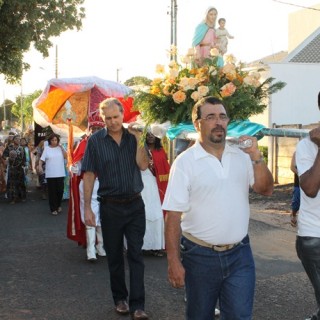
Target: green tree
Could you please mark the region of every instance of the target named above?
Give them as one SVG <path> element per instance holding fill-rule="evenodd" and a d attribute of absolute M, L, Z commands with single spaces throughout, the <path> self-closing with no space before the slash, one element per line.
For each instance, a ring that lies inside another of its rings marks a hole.
<path fill-rule="evenodd" d="M 48 49 L 53 45 L 49 38 L 58 36 L 63 32 L 70 29 L 75 29 L 80 30 L 82 26 L 82 20 L 85 16 L 85 9 L 80 6 L 85 0 L 0 0 L 0 74 L 3 74 L 9 83 L 17 83 L 21 78 L 24 70 L 28 70 L 31 66 L 23 60 L 23 55 L 30 49 L 31 43 L 44 57 L 48 57 Z"/>
<path fill-rule="evenodd" d="M 6 98 L 0 106 L 0 122 L 1 124 L 3 120 L 8 120 L 10 121 L 14 120 L 18 120 L 13 116 L 11 111 L 13 106 L 15 103 L 12 101 Z M 5 127 L 2 129 L 6 129 Z"/>
<path fill-rule="evenodd" d="M 22 118 L 23 120 L 23 128 L 26 128 L 26 126 L 32 124 L 33 120 L 33 112 L 32 103 L 35 99 L 39 97 L 42 91 L 41 90 L 37 90 L 32 93 L 33 94 L 23 95 L 21 100 L 21 95 L 16 97 L 16 101 L 12 108 L 11 112 L 15 115 L 19 123 L 22 123 Z"/>
<path fill-rule="evenodd" d="M 135 76 L 131 78 L 126 80 L 124 83 L 126 86 L 136 86 L 140 85 L 149 86 L 151 84 L 152 80 L 148 79 L 147 77 L 139 76 Z"/>

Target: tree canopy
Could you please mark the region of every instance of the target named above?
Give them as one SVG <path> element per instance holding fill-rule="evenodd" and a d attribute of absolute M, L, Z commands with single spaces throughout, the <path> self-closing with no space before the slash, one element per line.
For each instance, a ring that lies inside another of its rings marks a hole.
<path fill-rule="evenodd" d="M 146 77 L 140 76 L 136 76 L 126 80 L 124 83 L 127 86 L 147 85 L 150 85 L 152 81 Z"/>
<path fill-rule="evenodd" d="M 33 122 L 33 110 L 32 103 L 35 99 L 39 97 L 42 91 L 41 90 L 37 90 L 32 93 L 27 95 L 25 95 L 16 97 L 16 100 L 12 107 L 11 111 L 12 113 L 16 118 L 18 123 L 22 124 L 22 126 L 21 130 L 23 131 L 24 128 L 28 125 L 32 124 Z"/>
<path fill-rule="evenodd" d="M 31 68 L 29 64 L 23 61 L 23 54 L 29 50 L 32 43 L 36 50 L 42 53 L 43 57 L 47 57 L 49 48 L 53 45 L 50 39 L 52 37 L 59 36 L 63 31 L 75 29 L 80 30 L 82 26 L 82 20 L 85 16 L 85 9 L 81 6 L 85 0 L 0 0 L 0 74 L 3 74 L 8 82 L 13 83 L 18 82 L 21 78 L 24 70 Z"/>

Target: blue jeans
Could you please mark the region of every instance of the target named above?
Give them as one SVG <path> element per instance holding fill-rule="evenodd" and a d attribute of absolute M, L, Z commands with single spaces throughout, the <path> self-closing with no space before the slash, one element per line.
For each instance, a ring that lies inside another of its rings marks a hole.
<path fill-rule="evenodd" d="M 252 318 L 253 303 L 255 284 L 255 267 L 248 234 L 239 245 L 230 250 L 222 252 L 216 252 L 209 248 L 203 247 L 194 243 L 183 237 L 181 239 L 181 244 L 182 262 L 186 272 L 185 281 L 187 301 L 186 310 L 186 320 L 213 320 L 215 307 L 218 299 L 221 313 L 220 320 L 248 320 Z"/>
<path fill-rule="evenodd" d="M 294 187 L 294 189 L 292 195 L 291 208 L 293 212 L 298 212 L 300 207 L 300 187 Z"/>
<path fill-rule="evenodd" d="M 296 249 L 298 257 L 301 261 L 303 266 L 314 289 L 316 299 L 318 308 L 317 312 L 312 319 L 320 319 L 320 238 L 312 237 L 303 237 L 297 236 L 296 241 Z"/>

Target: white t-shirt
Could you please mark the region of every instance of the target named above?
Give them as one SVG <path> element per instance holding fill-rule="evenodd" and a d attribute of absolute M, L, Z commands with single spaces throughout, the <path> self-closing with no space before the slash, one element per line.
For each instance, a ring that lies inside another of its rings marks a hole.
<path fill-rule="evenodd" d="M 45 147 L 40 159 L 46 163 L 45 176 L 46 178 L 50 178 L 65 177 L 66 173 L 65 172 L 65 168 L 63 152 L 59 146 L 55 147 L 52 147 L 48 146 L 46 147 Z"/>
<path fill-rule="evenodd" d="M 298 227 L 297 234 L 301 236 L 320 237 L 320 195 L 319 191 L 315 198 L 311 198 L 306 195 L 300 187 L 300 205 L 298 219 Z M 312 167 L 315 159 L 318 152 L 318 146 L 311 141 L 309 137 L 306 137 L 299 142 L 297 146 L 296 153 L 296 162 L 298 171 L 298 175 L 300 176 Z"/>
<path fill-rule="evenodd" d="M 223 153 L 221 162 L 215 157 L 204 150 L 198 141 L 193 146 L 188 149 L 177 157 L 171 168 L 168 186 L 162 208 L 165 210 L 183 212 L 181 226 L 182 230 L 191 234 L 195 237 L 202 240 L 215 245 L 235 243 L 240 241 L 245 237 L 248 232 L 250 210 L 248 196 L 249 198 L 249 187 L 254 184 L 254 177 L 252 163 L 249 156 L 237 147 L 233 147 L 226 145 Z"/>

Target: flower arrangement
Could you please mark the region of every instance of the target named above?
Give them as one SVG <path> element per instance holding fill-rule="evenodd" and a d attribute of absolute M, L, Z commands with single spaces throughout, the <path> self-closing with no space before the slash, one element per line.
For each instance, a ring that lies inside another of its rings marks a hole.
<path fill-rule="evenodd" d="M 225 61 L 221 64 L 221 58 L 217 49 L 212 49 L 210 53 L 210 57 L 203 60 L 201 64 L 197 62 L 193 49 L 190 49 L 187 55 L 181 58 L 181 63 L 177 63 L 177 51 L 175 47 L 171 47 L 170 54 L 173 58 L 169 64 L 169 69 L 166 71 L 164 66 L 158 64 L 156 70 L 160 77 L 153 80 L 147 90 L 139 90 L 134 92 L 134 109 L 139 111 L 146 124 L 159 123 L 170 121 L 172 125 L 191 121 L 191 112 L 194 105 L 201 98 L 207 96 L 214 96 L 222 100 L 227 110 L 230 120 L 243 120 L 247 119 L 252 115 L 262 113 L 267 106 L 268 100 L 268 96 L 280 90 L 285 86 L 284 82 L 280 82 L 273 83 L 275 79 L 271 77 L 261 82 L 261 73 L 262 69 L 252 72 L 245 70 L 242 64 L 236 64 L 236 60 L 233 55 L 229 55 L 225 56 Z"/>

